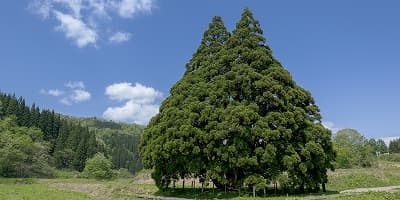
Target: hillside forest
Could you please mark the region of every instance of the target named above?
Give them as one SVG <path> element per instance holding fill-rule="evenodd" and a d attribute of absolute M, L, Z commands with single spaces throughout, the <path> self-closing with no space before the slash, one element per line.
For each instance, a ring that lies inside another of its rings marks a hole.
<path fill-rule="evenodd" d="M 97 153 L 102 153 L 106 157 L 111 160 L 114 169 L 125 169 L 132 173 L 139 171 L 142 167 L 138 152 L 138 146 L 143 127 L 138 125 L 112 122 L 95 118 L 76 118 L 62 115 L 50 110 L 42 110 L 34 104 L 30 106 L 26 105 L 25 100 L 21 97 L 18 98 L 14 95 L 0 93 L 0 176 L 5 177 L 52 177 L 54 174 L 54 169 L 72 170 L 81 171 L 85 168 L 85 163 L 87 159 L 92 157 Z"/>

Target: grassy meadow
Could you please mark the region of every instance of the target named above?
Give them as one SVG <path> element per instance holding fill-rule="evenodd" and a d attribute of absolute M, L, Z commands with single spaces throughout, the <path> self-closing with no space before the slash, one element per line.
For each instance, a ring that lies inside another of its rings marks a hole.
<path fill-rule="evenodd" d="M 149 171 L 145 170 L 139 173 L 133 178 L 121 178 L 109 181 L 76 178 L 77 173 L 64 172 L 60 173 L 59 178 L 53 179 L 16 179 L 0 178 L 0 199 L 59 199 L 75 199 L 79 200 L 94 199 L 135 199 L 142 197 L 158 196 L 197 199 L 269 199 L 275 200 L 286 199 L 393 199 L 400 199 L 400 191 L 395 190 L 378 192 L 348 193 L 341 193 L 341 191 L 357 188 L 364 188 L 390 186 L 400 185 L 400 163 L 396 162 L 379 161 L 376 167 L 371 168 L 351 169 L 339 169 L 333 172 L 329 172 L 329 182 L 327 185 L 328 193 L 323 193 L 299 195 L 275 194 L 270 190 L 267 191 L 267 197 L 263 197 L 263 193 L 259 193 L 257 198 L 252 198 L 250 191 L 242 191 L 239 198 L 238 193 L 220 191 L 209 187 L 203 190 L 200 188 L 191 188 L 190 183 L 186 183 L 186 188 L 182 189 L 180 184 L 176 183 L 176 188 L 165 191 L 159 191 L 149 178 Z"/>

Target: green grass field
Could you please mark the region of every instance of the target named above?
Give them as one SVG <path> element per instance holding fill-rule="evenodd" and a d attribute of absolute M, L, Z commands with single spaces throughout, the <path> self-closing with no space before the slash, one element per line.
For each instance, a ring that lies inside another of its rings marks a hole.
<path fill-rule="evenodd" d="M 29 200 L 48 199 L 69 200 L 71 199 L 82 200 L 97 199 L 92 197 L 85 193 L 69 191 L 60 190 L 50 187 L 45 184 L 40 184 L 34 183 L 36 184 L 0 184 L 0 200 L 14 200 L 20 199 Z"/>
<path fill-rule="evenodd" d="M 118 179 L 110 181 L 91 180 L 87 179 L 75 178 L 66 174 L 57 179 L 12 179 L 0 178 L 0 199 L 41 199 L 45 200 L 60 199 L 75 199 L 79 200 L 84 199 L 135 199 L 137 195 L 147 196 L 150 195 L 199 199 L 264 199 L 262 192 L 258 198 L 252 198 L 250 192 L 242 191 L 240 196 L 236 193 L 220 191 L 209 188 L 202 192 L 200 188 L 190 188 L 182 189 L 178 183 L 176 189 L 171 189 L 163 192 L 158 190 L 155 185 L 148 181 L 149 171 L 140 172 L 134 179 Z M 349 189 L 388 186 L 400 185 L 400 164 L 392 162 L 380 162 L 377 168 L 357 169 L 345 169 L 337 170 L 329 173 L 329 182 L 327 185 L 328 193 L 309 194 L 293 196 L 282 194 L 276 195 L 270 190 L 266 199 L 280 200 L 287 199 L 346 199 L 350 200 L 357 199 L 400 199 L 400 191 L 384 192 L 353 193 L 341 194 L 340 191 Z"/>

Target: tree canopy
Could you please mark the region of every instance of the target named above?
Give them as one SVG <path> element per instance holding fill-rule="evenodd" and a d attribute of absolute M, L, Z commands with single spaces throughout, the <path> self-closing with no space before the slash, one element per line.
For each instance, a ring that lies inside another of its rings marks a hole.
<path fill-rule="evenodd" d="M 400 153 L 400 138 L 390 141 L 389 146 L 389 152 L 392 153 Z"/>
<path fill-rule="evenodd" d="M 96 153 L 93 157 L 88 159 L 86 162 L 86 164 L 82 174 L 83 174 L 83 176 L 87 178 L 104 179 L 110 179 L 114 176 L 114 172 L 112 170 L 112 162 L 108 159 L 101 153 Z"/>
<path fill-rule="evenodd" d="M 187 65 L 185 75 L 170 89 L 170 95 L 161 105 L 159 114 L 154 117 L 144 132 L 140 150 L 143 162 L 147 168 L 154 168 L 153 177 L 159 187 L 166 187 L 172 179 L 188 177 L 197 177 L 214 182 L 217 187 L 240 188 L 245 181 L 260 185 L 252 180 L 263 180 L 272 181 L 282 174 L 286 174 L 295 188 L 313 190 L 327 182 L 327 169 L 332 168 L 335 155 L 331 141 L 331 132 L 321 125 L 321 115 L 310 92 L 297 85 L 287 70 L 272 56 L 272 52 L 266 41 L 259 23 L 249 9 L 245 9 L 232 33 L 228 32 L 223 23 L 221 17 L 214 17 L 204 35 L 199 47 Z"/>
<path fill-rule="evenodd" d="M 0 177 L 51 177 L 53 174 L 53 170 L 48 164 L 50 157 L 48 154 L 49 144 L 43 140 L 43 133 L 38 128 L 17 127 L 17 120 L 15 116 L 10 116 L 0 121 Z"/>
<path fill-rule="evenodd" d="M 349 168 L 357 166 L 360 167 L 371 167 L 374 161 L 375 154 L 378 149 L 383 149 L 381 142 L 379 142 L 379 147 L 377 143 L 374 139 L 368 140 L 356 130 L 352 129 L 343 129 L 338 131 L 335 136 L 333 140 L 334 147 L 337 153 L 336 163 L 338 168 Z"/>

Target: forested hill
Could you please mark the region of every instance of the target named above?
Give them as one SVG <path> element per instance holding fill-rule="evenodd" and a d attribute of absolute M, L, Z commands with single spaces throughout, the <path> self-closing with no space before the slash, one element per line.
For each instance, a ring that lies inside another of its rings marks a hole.
<path fill-rule="evenodd" d="M 113 161 L 114 169 L 126 168 L 131 172 L 135 172 L 142 167 L 137 148 L 139 143 L 143 127 L 138 125 L 133 125 L 97 119 L 98 118 L 79 118 L 64 116 L 51 110 L 42 110 L 34 104 L 30 106 L 26 105 L 25 100 L 21 97 L 18 98 L 14 95 L 0 93 L 0 120 L 4 126 L 0 127 L 0 152 L 12 152 L 1 156 L 0 172 L 0 176 L 6 176 L 10 177 L 21 176 L 40 176 L 44 173 L 49 176 L 51 175 L 44 172 L 40 172 L 44 165 L 61 169 L 70 169 L 81 171 L 84 169 L 86 160 L 98 152 L 102 152 Z M 32 152 L 32 150 L 39 149 L 46 152 L 47 156 L 41 156 L 41 159 L 34 157 L 43 154 Z M 7 143 L 19 142 L 19 139 L 26 141 L 26 145 L 16 144 L 12 145 Z M 32 162 L 40 162 L 38 169 L 31 169 Z M 7 149 L 11 146 L 18 146 L 19 148 Z M 36 133 L 34 137 L 30 134 L 32 131 Z M 23 149 L 28 147 L 33 147 L 30 149 Z M 42 148 L 33 148 L 38 146 Z M 15 159 L 16 155 L 19 159 Z"/>
<path fill-rule="evenodd" d="M 102 152 L 106 152 L 106 154 L 111 156 L 112 161 L 115 168 L 125 168 L 133 173 L 143 168 L 139 156 L 138 148 L 139 144 L 141 135 L 143 132 L 144 126 L 133 124 L 122 123 L 118 123 L 101 119 L 95 117 L 87 118 L 65 117 L 68 120 L 89 128 L 89 130 L 94 132 L 98 141 L 104 149 L 101 149 Z"/>

